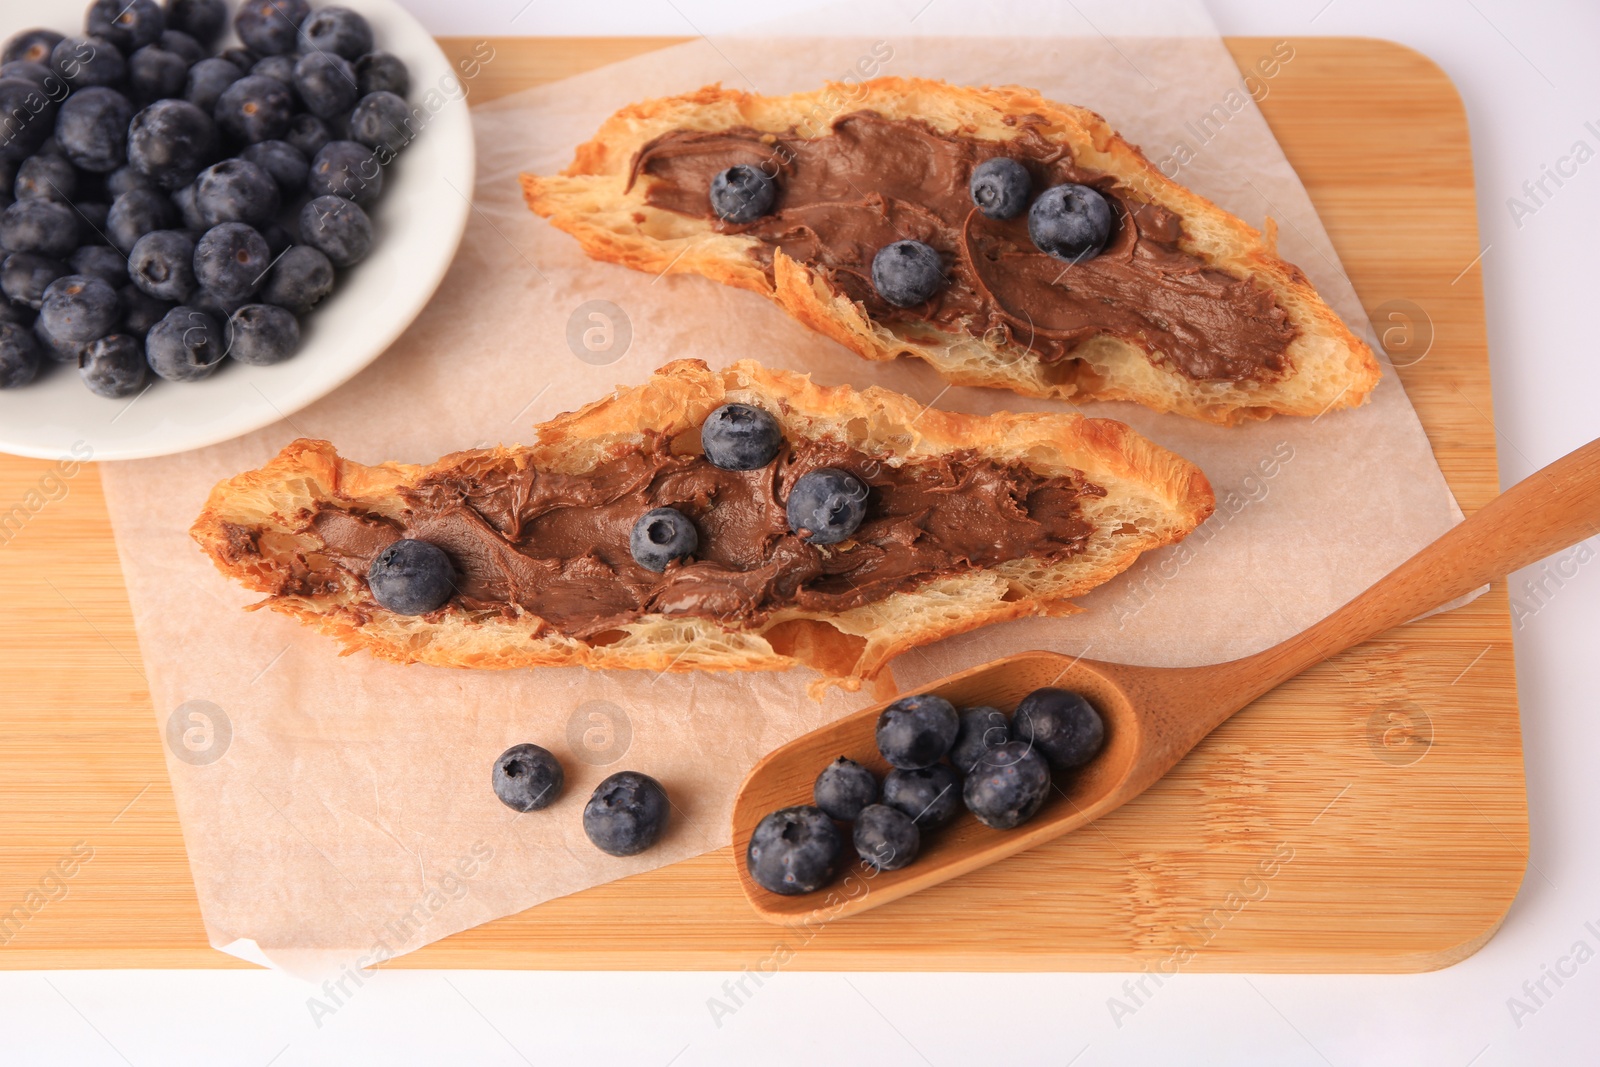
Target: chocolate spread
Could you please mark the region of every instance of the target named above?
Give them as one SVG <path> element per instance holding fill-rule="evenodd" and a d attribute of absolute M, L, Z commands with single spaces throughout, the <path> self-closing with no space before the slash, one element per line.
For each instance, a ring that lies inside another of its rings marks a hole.
<path fill-rule="evenodd" d="M 569 636 L 592 639 L 648 613 L 707 617 L 742 625 L 789 606 L 826 614 L 865 604 L 934 577 L 1021 558 L 1060 559 L 1082 550 L 1092 530 L 1077 506 L 1081 496 L 1104 496 L 1104 490 L 1079 478 L 1048 478 L 964 453 L 888 466 L 838 442 L 793 441 L 765 468 L 744 472 L 721 470 L 697 454 L 679 454 L 665 437 L 654 436 L 643 447 L 604 462 L 588 475 L 566 475 L 535 470 L 505 457 L 465 454 L 455 466 L 400 492 L 408 507 L 400 522 L 322 504 L 305 521 L 324 548 L 305 553 L 278 574 L 278 594 L 311 594 L 335 584 L 338 569 L 363 578 L 374 557 L 399 537 L 421 538 L 445 548 L 456 565 L 458 592 L 450 604 L 468 610 L 527 610 Z M 782 502 L 800 475 L 825 465 L 850 470 L 870 486 L 866 517 L 853 539 L 826 548 L 808 544 L 789 531 Z M 690 517 L 700 533 L 697 553 L 657 574 L 635 563 L 628 548 L 631 527 L 646 510 L 674 506 Z"/>
<path fill-rule="evenodd" d="M 653 178 L 645 197 L 654 206 L 689 216 L 710 218 L 709 186 L 716 173 L 737 163 L 759 166 L 778 181 L 777 201 L 771 213 L 743 226 L 714 221 L 718 231 L 752 235 L 763 243 L 754 251 L 770 275 L 773 248 L 819 271 L 834 289 L 861 303 L 877 322 L 923 322 L 1021 346 L 1048 364 L 1060 364 L 1079 343 L 1104 332 L 1142 348 L 1153 361 L 1197 381 L 1271 380 L 1287 370 L 1285 350 L 1297 332 L 1272 294 L 1252 281 L 1207 266 L 1203 259 L 1180 248 L 1183 221 L 1166 207 L 1141 201 L 1113 178 L 1075 167 L 1067 147 L 1050 142 L 1038 130 L 1043 118 L 1019 119 L 1016 138 L 990 142 L 937 131 L 918 120 L 891 120 L 866 110 L 839 117 L 825 136 L 773 135 L 742 127 L 715 132 L 674 130 L 644 145 L 633 162 L 629 188 L 641 173 Z M 973 166 L 1004 153 L 1028 168 L 1035 193 L 1064 181 L 1091 185 L 1107 197 L 1117 214 L 1112 238 L 1099 256 L 1074 265 L 1041 253 L 1028 237 L 1026 212 L 1009 220 L 990 220 L 974 207 L 968 189 Z M 871 260 L 880 248 L 902 238 L 918 240 L 938 249 L 946 263 L 949 284 L 926 304 L 902 310 L 879 298 L 870 279 Z"/>

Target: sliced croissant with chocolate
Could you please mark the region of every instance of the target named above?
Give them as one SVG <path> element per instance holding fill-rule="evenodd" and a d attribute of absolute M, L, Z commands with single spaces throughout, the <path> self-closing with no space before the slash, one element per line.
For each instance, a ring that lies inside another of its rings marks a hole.
<path fill-rule="evenodd" d="M 1213 493 L 1201 471 L 1117 422 L 1062 413 L 977 416 L 941 412 L 889 391 L 822 386 L 745 360 L 717 373 L 697 360 L 664 366 L 651 380 L 537 427 L 536 445 L 458 452 L 429 465 L 363 465 L 339 457 L 326 441 L 296 440 L 264 467 L 217 484 L 191 533 L 224 574 L 268 596 L 261 604 L 311 623 L 346 646 L 395 661 L 482 669 L 561 665 L 659 670 L 780 670 L 801 664 L 852 690 L 903 650 L 1000 620 L 1077 610 L 1066 602 L 1120 573 L 1145 551 L 1182 539 L 1213 511 Z M 701 445 L 704 424 L 731 404 L 778 430 L 759 467 L 741 469 Z M 796 486 L 837 482 L 863 487 L 832 510 L 799 509 Z M 657 509 L 672 509 L 663 527 L 647 523 Z M 441 572 L 447 584 L 433 600 L 429 585 Z M 631 541 L 637 526 L 654 544 Z"/>
<path fill-rule="evenodd" d="M 653 273 L 690 272 L 766 295 L 799 320 L 872 360 L 916 355 L 953 383 L 1001 387 L 1041 397 L 1132 401 L 1225 425 L 1280 414 L 1310 415 L 1363 403 L 1381 375 L 1373 354 L 1320 298 L 1299 269 L 1279 259 L 1263 234 L 1166 177 L 1098 115 L 1015 87 L 976 89 L 919 79 L 886 78 L 783 97 L 764 97 L 716 87 L 628 106 L 609 119 L 560 176 L 521 176 L 528 206 L 577 239 L 589 256 Z M 973 185 L 974 170 L 999 157 L 1019 164 L 990 164 Z"/>

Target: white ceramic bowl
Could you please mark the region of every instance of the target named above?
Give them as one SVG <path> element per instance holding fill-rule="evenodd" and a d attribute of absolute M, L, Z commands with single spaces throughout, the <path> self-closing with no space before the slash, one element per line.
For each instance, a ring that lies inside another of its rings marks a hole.
<path fill-rule="evenodd" d="M 439 103 L 416 138 L 385 171 L 383 195 L 371 211 L 377 235 L 369 258 L 339 276 L 334 292 L 302 320 L 302 347 L 290 360 L 265 368 L 228 361 L 208 380 L 181 384 L 152 378 L 153 385 L 134 399 L 111 400 L 90 394 L 71 366 L 47 365 L 31 385 L 0 391 L 0 451 L 43 458 L 82 455 L 86 446 L 95 460 L 137 458 L 171 454 L 229 439 L 284 418 L 341 385 L 381 354 L 409 325 L 433 294 L 453 257 L 468 218 L 474 179 L 473 134 L 459 75 L 422 26 L 393 0 L 336 0 L 369 18 L 378 48 L 402 58 L 411 73 L 410 104 Z M 40 26 L 70 35 L 81 34 L 88 0 L 32 0 L 0 4 L 0 41 L 21 30 Z"/>

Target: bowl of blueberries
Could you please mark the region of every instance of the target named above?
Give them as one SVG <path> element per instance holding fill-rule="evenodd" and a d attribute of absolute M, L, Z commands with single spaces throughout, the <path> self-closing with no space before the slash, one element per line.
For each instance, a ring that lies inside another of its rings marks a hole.
<path fill-rule="evenodd" d="M 429 301 L 454 255 L 470 213 L 474 171 L 468 71 L 458 71 L 414 18 L 387 0 L 45 0 L 0 12 L 0 451 L 39 457 L 141 458 L 178 452 L 233 438 L 284 418 L 345 382 L 384 351 Z"/>

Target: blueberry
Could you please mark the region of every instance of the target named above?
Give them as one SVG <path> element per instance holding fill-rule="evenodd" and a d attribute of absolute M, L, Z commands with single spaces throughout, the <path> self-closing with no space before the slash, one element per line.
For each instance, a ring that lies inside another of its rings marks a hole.
<path fill-rule="evenodd" d="M 854 820 L 865 806 L 876 803 L 879 797 L 879 785 L 872 772 L 857 762 L 840 756 L 820 773 L 814 783 L 813 798 L 816 806 L 832 818 L 844 821 Z"/>
<path fill-rule="evenodd" d="M 702 425 L 701 441 L 707 460 L 719 468 L 729 470 L 752 470 L 765 467 L 776 457 L 783 443 L 782 429 L 775 417 L 764 410 L 750 405 L 733 403 L 724 405 L 711 412 Z"/>
<path fill-rule="evenodd" d="M 307 190 L 313 197 L 332 196 L 342 197 L 364 207 L 370 206 L 382 191 L 383 170 L 372 149 L 353 141 L 338 140 L 330 142 L 316 153 L 308 173 Z"/>
<path fill-rule="evenodd" d="M 119 168 L 109 174 L 106 179 L 107 194 L 113 198 L 135 189 L 156 189 L 157 187 L 151 179 L 141 171 L 129 164 Z"/>
<path fill-rule="evenodd" d="M 667 506 L 646 511 L 635 524 L 630 535 L 630 550 L 634 559 L 640 566 L 657 573 L 663 572 L 669 563 L 692 555 L 698 546 L 698 533 L 692 522 L 682 513 Z"/>
<path fill-rule="evenodd" d="M 189 184 L 203 167 L 210 163 L 216 149 L 217 135 L 211 118 L 191 102 L 177 100 L 163 100 L 146 107 L 135 115 L 128 129 L 128 160 L 138 170 L 154 181 L 160 188 L 171 191 Z"/>
<path fill-rule="evenodd" d="M 33 310 L 4 299 L 0 299 L 0 322 L 30 328 L 36 315 Z"/>
<path fill-rule="evenodd" d="M 137 188 L 120 195 L 113 201 L 107 220 L 107 233 L 113 246 L 125 253 L 131 253 L 136 242 L 147 233 L 170 228 L 177 220 L 178 213 L 170 197 L 150 188 Z"/>
<path fill-rule="evenodd" d="M 183 32 L 202 45 L 211 45 L 226 26 L 227 10 L 224 0 L 167 0 L 167 24 L 171 29 Z"/>
<path fill-rule="evenodd" d="M 876 740 L 881 754 L 891 766 L 902 769 L 917 769 L 933 765 L 950 750 L 959 727 L 959 719 L 955 708 L 947 699 L 931 694 L 905 696 L 893 702 L 881 713 L 876 726 Z"/>
<path fill-rule="evenodd" d="M 244 76 L 236 65 L 221 57 L 211 57 L 199 61 L 190 68 L 182 95 L 188 101 L 210 116 L 225 90 Z"/>
<path fill-rule="evenodd" d="M 34 252 L 51 258 L 62 259 L 71 253 L 78 245 L 78 218 L 69 206 L 51 200 L 29 199 L 16 201 L 0 213 L 0 247 L 12 252 Z"/>
<path fill-rule="evenodd" d="M 983 824 L 995 829 L 1012 829 L 1031 818 L 1045 802 L 1050 788 L 1050 772 L 1045 759 L 1023 742 L 1008 742 L 991 750 L 983 762 L 966 778 L 963 788 L 963 799 L 966 806 Z"/>
<path fill-rule="evenodd" d="M 173 205 L 177 208 L 184 230 L 193 231 L 192 235 L 196 238 L 208 228 L 200 212 L 197 200 L 197 187 L 193 182 L 172 193 L 170 198 Z"/>
<path fill-rule="evenodd" d="M 116 290 L 100 278 L 83 275 L 66 275 L 52 282 L 45 290 L 40 307 L 40 319 L 53 337 L 72 343 L 86 343 L 109 333 L 117 320 L 119 307 Z"/>
<path fill-rule="evenodd" d="M 885 778 L 883 786 L 883 803 L 904 813 L 924 829 L 934 829 L 946 825 L 959 814 L 961 806 L 961 776 L 948 764 L 936 763 L 927 767 L 909 770 L 892 769 Z"/>
<path fill-rule="evenodd" d="M 292 355 L 299 345 L 300 337 L 299 325 L 294 315 L 284 308 L 265 304 L 247 304 L 237 309 L 228 320 L 228 351 L 231 356 L 242 363 L 261 366 L 278 363 Z"/>
<path fill-rule="evenodd" d="M 241 76 L 251 73 L 255 64 L 263 57 L 247 48 L 239 47 L 231 47 L 222 50 L 217 54 L 217 58 L 224 60 L 235 66 Z"/>
<path fill-rule="evenodd" d="M 102 37 L 110 41 L 125 54 L 158 40 L 166 25 L 164 12 L 154 0 L 93 0 L 86 13 L 85 32 L 92 37 Z"/>
<path fill-rule="evenodd" d="M 516 811 L 525 813 L 549 807 L 559 796 L 564 786 L 564 770 L 554 755 L 543 747 L 527 743 L 515 745 L 502 753 L 493 766 L 492 783 L 495 794 L 506 805 Z"/>
<path fill-rule="evenodd" d="M 80 360 L 83 352 L 87 345 L 81 342 L 73 342 L 55 337 L 48 329 L 42 317 L 36 319 L 33 325 L 33 333 L 42 355 L 58 363 L 76 365 Z"/>
<path fill-rule="evenodd" d="M 53 47 L 63 39 L 63 34 L 47 29 L 37 28 L 17 33 L 7 40 L 3 52 L 0 52 L 0 63 L 23 61 L 43 64 L 48 63 Z"/>
<path fill-rule="evenodd" d="M 740 164 L 721 171 L 713 178 L 710 189 L 710 202 L 713 212 L 723 221 L 737 225 L 747 224 L 768 213 L 775 202 L 777 189 L 775 181 L 758 167 Z"/>
<path fill-rule="evenodd" d="M 31 382 L 36 375 L 41 361 L 40 347 L 31 330 L 19 324 L 10 322 L 0 322 L 0 389 L 20 387 Z"/>
<path fill-rule="evenodd" d="M 0 79 L 16 79 L 31 82 L 49 98 L 59 102 L 70 90 L 66 83 L 49 65 L 47 56 L 43 61 L 16 60 L 0 64 Z"/>
<path fill-rule="evenodd" d="M 68 37 L 59 42 L 52 51 L 51 68 L 74 89 L 97 86 L 113 86 L 122 83 L 126 77 L 126 62 L 122 54 L 111 41 L 97 37 Z"/>
<path fill-rule="evenodd" d="M 969 185 L 970 195 L 974 203 L 985 216 L 995 219 L 1007 219 L 1017 216 L 1026 208 L 1031 189 L 1031 178 L 1025 167 L 1010 157 L 998 156 L 985 161 L 974 168 Z"/>
<path fill-rule="evenodd" d="M 299 27 L 310 11 L 306 0 L 246 0 L 235 13 L 234 26 L 239 38 L 248 48 L 261 55 L 282 54 L 295 51 Z"/>
<path fill-rule="evenodd" d="M 295 245 L 278 256 L 258 296 L 263 302 L 284 308 L 297 315 L 304 315 L 332 290 L 334 282 L 334 270 L 331 262 L 324 253 L 308 245 Z"/>
<path fill-rule="evenodd" d="M 20 161 L 33 154 L 52 133 L 57 104 L 45 96 L 44 106 L 39 106 L 42 95 L 41 89 L 31 81 L 15 77 L 0 78 L 0 157 L 10 161 Z"/>
<path fill-rule="evenodd" d="M 299 219 L 300 234 L 303 241 L 324 253 L 336 267 L 349 267 L 365 258 L 371 248 L 373 238 L 371 222 L 364 211 L 353 202 L 334 196 L 319 196 L 303 206 Z"/>
<path fill-rule="evenodd" d="M 178 6 L 169 2 L 167 15 L 169 28 L 163 31 L 156 44 L 160 48 L 178 56 L 184 61 L 186 68 L 208 56 L 205 46 L 196 35 L 181 29 L 172 29 L 174 15 Z M 170 95 L 180 95 L 176 92 Z"/>
<path fill-rule="evenodd" d="M 146 358 L 152 370 L 161 377 L 173 381 L 196 381 L 211 376 L 226 354 L 216 319 L 201 310 L 181 304 L 172 308 L 160 321 L 150 328 L 145 339 Z"/>
<path fill-rule="evenodd" d="M 1104 196 L 1090 186 L 1066 183 L 1049 188 L 1035 200 L 1028 214 L 1028 235 L 1039 249 L 1054 257 L 1076 263 L 1097 256 L 1109 239 L 1113 222 L 1113 211 Z"/>
<path fill-rule="evenodd" d="M 960 713 L 958 733 L 949 754 L 952 764 L 963 773 L 968 773 L 989 751 L 1010 740 L 1008 719 L 997 709 L 985 705 L 963 709 Z"/>
<path fill-rule="evenodd" d="M 774 811 L 763 818 L 754 830 L 747 849 L 746 864 L 752 880 L 769 891 L 783 895 L 798 895 L 816 891 L 824 887 L 835 874 L 843 845 L 842 837 L 833 820 L 822 810 L 809 806 L 795 806 Z"/>
<path fill-rule="evenodd" d="M 242 144 L 280 138 L 288 129 L 294 110 L 290 89 L 274 78 L 252 74 L 239 79 L 228 86 L 219 97 L 213 114 L 218 128 L 223 134 Z"/>
<path fill-rule="evenodd" d="M 209 227 L 225 222 L 263 223 L 272 219 L 279 212 L 280 196 L 277 182 L 261 167 L 245 158 L 223 160 L 201 172 L 195 182 L 195 204 L 202 221 Z"/>
<path fill-rule="evenodd" d="M 185 233 L 177 230 L 159 230 L 144 235 L 136 241 L 129 254 L 129 275 L 133 283 L 152 297 L 180 303 L 188 298 L 198 286 L 192 265 L 196 246 Z"/>
<path fill-rule="evenodd" d="M 13 187 L 13 192 L 17 200 L 30 199 L 46 199 L 68 204 L 73 200 L 77 189 L 77 170 L 67 158 L 55 155 L 35 155 L 22 161 L 18 167 Z"/>
<path fill-rule="evenodd" d="M 302 153 L 308 160 L 314 157 L 331 139 L 331 134 L 322 120 L 308 113 L 301 113 L 294 116 L 283 139 Z"/>
<path fill-rule="evenodd" d="M 1035 747 L 1053 768 L 1065 770 L 1075 769 L 1089 762 L 1102 748 L 1105 734 L 1103 719 L 1082 695 L 1068 690 L 1046 687 L 1031 692 L 1018 704 L 1011 726 L 1012 739 Z"/>
<path fill-rule="evenodd" d="M 412 616 L 430 613 L 444 606 L 454 592 L 455 570 L 447 554 L 431 542 L 412 539 L 402 539 L 394 542 L 378 555 L 369 568 L 367 579 L 374 600 L 389 611 Z"/>
<path fill-rule="evenodd" d="M 80 376 L 90 391 L 102 397 L 117 398 L 133 395 L 144 385 L 147 367 L 144 346 L 136 337 L 121 333 L 114 333 L 94 340 L 84 349 L 79 361 Z"/>
<path fill-rule="evenodd" d="M 84 170 L 100 173 L 112 172 L 125 162 L 129 124 L 134 114 L 134 106 L 118 91 L 105 87 L 92 87 L 74 91 L 60 107 L 55 128 L 55 138 L 70 162 Z"/>
<path fill-rule="evenodd" d="M 874 804 L 862 809 L 853 829 L 853 844 L 862 861 L 870 867 L 885 871 L 901 869 L 911 863 L 919 853 L 921 833 L 916 822 L 902 811 L 884 804 Z"/>
<path fill-rule="evenodd" d="M 881 248 L 874 257 L 871 269 L 872 282 L 879 295 L 890 304 L 900 307 L 912 307 L 927 302 L 944 284 L 944 269 L 938 252 L 929 245 L 914 240 L 901 240 Z"/>
<path fill-rule="evenodd" d="M 270 55 L 259 59 L 252 67 L 249 73 L 259 76 L 271 77 L 290 89 L 294 99 L 299 99 L 294 92 L 294 73 L 295 59 L 288 55 Z"/>
<path fill-rule="evenodd" d="M 403 98 L 408 94 L 410 86 L 409 73 L 404 63 L 394 55 L 381 51 L 372 51 L 353 60 L 359 91 L 362 96 L 377 92 L 389 92 Z"/>
<path fill-rule="evenodd" d="M 390 92 L 374 92 L 361 98 L 349 116 L 350 137 L 357 142 L 375 149 L 383 149 L 391 155 L 397 154 L 416 136 L 411 109 L 402 98 Z"/>
<path fill-rule="evenodd" d="M 298 47 L 303 52 L 330 52 L 352 61 L 372 51 L 374 40 L 372 31 L 366 19 L 355 11 L 339 6 L 328 6 L 314 12 L 300 24 L 301 35 Z"/>
<path fill-rule="evenodd" d="M 83 245 L 75 251 L 69 259 L 70 273 L 99 278 L 116 289 L 129 284 L 127 261 L 124 255 L 115 249 L 105 245 Z"/>
<path fill-rule="evenodd" d="M 286 198 L 294 196 L 304 189 L 309 169 L 308 158 L 297 148 L 284 140 L 267 140 L 249 145 L 240 153 L 241 158 L 260 167 L 273 178 L 282 197 Z"/>
<path fill-rule="evenodd" d="M 119 302 L 122 308 L 122 331 L 142 340 L 146 338 L 151 328 L 163 318 L 173 307 L 174 303 L 151 296 L 136 285 L 129 284 L 119 289 Z"/>
<path fill-rule="evenodd" d="M 142 105 L 160 99 L 182 96 L 192 62 L 181 55 L 156 43 L 139 48 L 128 60 L 128 86 L 130 95 Z"/>
<path fill-rule="evenodd" d="M 11 301 L 35 310 L 41 306 L 45 289 L 56 280 L 71 273 L 62 261 L 32 253 L 23 252 L 6 255 L 0 266 L 0 291 Z"/>
<path fill-rule="evenodd" d="M 234 313 L 251 301 L 251 297 L 224 297 L 212 290 L 201 288 L 191 295 L 185 304 L 207 314 L 221 325 L 225 352 L 229 338 L 229 323 Z"/>
<path fill-rule="evenodd" d="M 653 778 L 638 772 L 624 771 L 609 776 L 597 787 L 583 811 L 583 827 L 591 842 L 602 851 L 614 856 L 631 856 L 648 849 L 659 839 L 667 824 L 670 804 L 665 789 Z"/>
<path fill-rule="evenodd" d="M 803 475 L 793 484 L 786 505 L 786 517 L 791 529 L 809 543 L 821 545 L 835 544 L 852 536 L 864 519 L 868 487 L 852 473 L 836 468 L 819 468 Z"/>
<path fill-rule="evenodd" d="M 259 287 L 271 262 L 271 255 L 264 238 L 253 228 L 240 222 L 225 222 L 209 228 L 196 244 L 193 262 L 195 277 L 200 286 L 213 291 L 224 300 L 238 300 L 253 294 Z"/>
<path fill-rule="evenodd" d="M 294 243 L 294 239 L 287 229 L 274 220 L 258 227 L 259 232 L 267 243 L 269 253 L 274 261 Z"/>
<path fill-rule="evenodd" d="M 354 70 L 348 61 L 337 55 L 325 52 L 311 52 L 300 57 L 295 64 L 294 83 L 306 110 L 326 120 L 346 115 L 359 99 L 359 89 Z"/>

